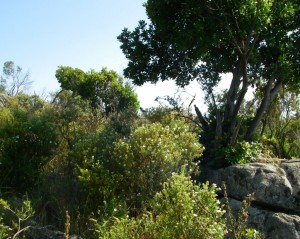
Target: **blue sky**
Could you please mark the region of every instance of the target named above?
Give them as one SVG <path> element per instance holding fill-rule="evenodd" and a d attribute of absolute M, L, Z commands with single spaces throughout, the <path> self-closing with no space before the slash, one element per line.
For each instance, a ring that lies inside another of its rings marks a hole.
<path fill-rule="evenodd" d="M 55 72 L 58 66 L 69 66 L 79 68 L 86 71 L 92 69 L 99 70 L 103 67 L 114 70 L 121 75 L 128 62 L 122 52 L 117 37 L 125 27 L 133 30 L 137 25 L 139 20 L 147 19 L 145 9 L 142 5 L 145 0 L 117 0 L 113 1 L 95 0 L 9 0 L 0 2 L 0 27 L 1 31 L 0 50 L 0 67 L 6 60 L 12 60 L 25 71 L 29 70 L 34 83 L 31 90 L 40 94 L 44 91 L 51 92 L 60 89 L 55 77 Z M 136 88 L 142 106 L 147 107 L 155 105 L 154 98 L 159 95 L 173 94 L 175 89 L 173 83 L 159 83 L 155 86 L 149 84 Z M 200 98 L 199 86 L 193 83 L 187 90 L 192 95 L 197 94 Z M 199 98 L 199 105 L 204 101 Z"/>

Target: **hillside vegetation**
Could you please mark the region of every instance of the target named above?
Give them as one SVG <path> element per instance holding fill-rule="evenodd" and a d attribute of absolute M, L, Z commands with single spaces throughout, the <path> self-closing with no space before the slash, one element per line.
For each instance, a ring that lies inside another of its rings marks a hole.
<path fill-rule="evenodd" d="M 291 159 L 300 157 L 300 66 L 300 9 L 299 0 L 221 0 L 159 0 L 149 0 L 144 4 L 149 21 L 140 21 L 134 30 L 124 29 L 118 37 L 123 53 L 129 62 L 123 74 L 136 85 L 174 79 L 178 86 L 183 87 L 196 80 L 205 94 L 206 112 L 194 105 L 194 112 L 191 108 L 193 101 L 186 108 L 178 98 L 167 96 L 161 100 L 161 107 L 140 110 L 138 98 L 131 84 L 113 71 L 104 68 L 100 71 L 91 70 L 87 72 L 80 69 L 64 66 L 58 67 L 55 75 L 61 88 L 46 100 L 35 94 L 25 93 L 32 83 L 28 74 L 12 61 L 4 62 L 0 85 L 0 238 L 31 238 L 32 231 L 39 228 L 50 228 L 62 231 L 65 239 L 74 234 L 87 238 L 130 238 L 143 239 L 176 238 L 181 239 L 206 238 L 222 238 L 232 234 L 234 238 L 259 238 L 259 234 L 245 226 L 249 201 L 245 202 L 238 220 L 229 215 L 230 221 L 225 222 L 230 212 L 228 205 L 224 207 L 217 201 L 218 189 L 213 185 L 198 183 L 199 165 L 214 168 L 226 167 L 230 165 L 254 162 L 259 158 L 284 158 Z M 224 74 L 232 76 L 228 89 L 221 92 L 216 90 Z M 245 96 L 250 91 L 254 93 L 250 100 Z"/>

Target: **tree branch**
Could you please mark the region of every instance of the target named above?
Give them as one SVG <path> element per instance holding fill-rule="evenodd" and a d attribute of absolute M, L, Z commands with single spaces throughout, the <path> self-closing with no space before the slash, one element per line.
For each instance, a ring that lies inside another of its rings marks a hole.
<path fill-rule="evenodd" d="M 29 229 L 30 228 L 32 227 L 30 226 L 26 226 L 26 227 L 20 230 L 18 230 L 18 232 L 14 234 L 13 238 L 11 239 L 16 239 L 21 233 Z"/>

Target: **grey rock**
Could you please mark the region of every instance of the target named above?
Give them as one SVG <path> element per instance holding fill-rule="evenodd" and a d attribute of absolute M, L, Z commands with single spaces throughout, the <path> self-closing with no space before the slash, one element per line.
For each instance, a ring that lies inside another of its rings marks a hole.
<path fill-rule="evenodd" d="M 299 239 L 300 237 L 300 217 L 295 215 L 289 215 L 282 213 L 271 213 L 269 217 L 267 218 L 265 226 L 266 239 L 278 239 L 289 238 L 294 239 L 292 238 Z"/>
<path fill-rule="evenodd" d="M 248 222 L 249 226 L 258 230 L 264 233 L 266 239 L 300 239 L 300 160 L 278 160 L 271 163 L 254 163 L 242 165 L 236 165 L 221 169 L 216 170 L 202 169 L 202 182 L 207 180 L 220 186 L 225 182 L 227 189 L 227 193 L 234 212 L 236 212 L 241 206 L 241 201 L 245 199 L 249 194 L 253 194 L 253 201 L 252 205 L 249 209 L 249 217 Z"/>
<path fill-rule="evenodd" d="M 300 239 L 300 217 L 296 215 L 288 215 L 288 214 L 269 211 L 260 207 L 252 206 L 249 209 L 248 227 L 257 229 L 265 235 L 265 239 Z M 242 205 L 241 201 L 230 199 L 230 204 L 234 214 L 237 214 Z"/>
<path fill-rule="evenodd" d="M 300 161 L 277 164 L 272 164 L 256 163 L 231 166 L 227 168 L 217 170 L 213 170 L 208 173 L 207 178 L 211 183 L 215 183 L 220 186 L 224 180 L 226 184 L 227 190 L 229 196 L 242 201 L 247 195 L 254 193 L 253 198 L 256 203 L 274 208 L 300 213 Z"/>

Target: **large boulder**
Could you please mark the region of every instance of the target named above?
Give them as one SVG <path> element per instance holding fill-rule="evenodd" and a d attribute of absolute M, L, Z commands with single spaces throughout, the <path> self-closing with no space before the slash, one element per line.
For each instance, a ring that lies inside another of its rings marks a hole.
<path fill-rule="evenodd" d="M 226 184 L 227 192 L 232 207 L 236 212 L 241 206 L 241 201 L 245 199 L 251 193 L 253 200 L 252 205 L 249 209 L 249 217 L 248 222 L 250 226 L 264 233 L 267 239 L 283 239 L 287 238 L 292 239 L 300 239 L 300 160 L 277 160 L 276 162 L 268 163 L 255 163 L 240 165 L 234 165 L 229 167 L 216 170 L 206 169 L 202 169 L 202 181 L 207 180 L 221 187 L 223 181 Z"/>
<path fill-rule="evenodd" d="M 300 160 L 295 161 L 283 161 L 277 164 L 255 163 L 231 166 L 223 169 L 206 171 L 206 178 L 211 182 L 221 186 L 223 181 L 226 183 L 227 191 L 229 197 L 240 200 L 243 200 L 248 194 L 253 194 L 254 203 L 279 211 L 300 213 Z"/>

